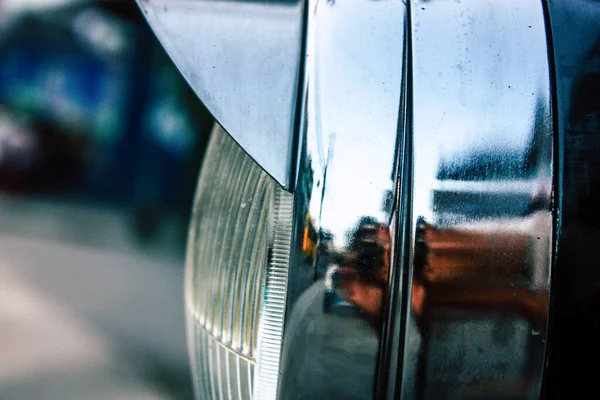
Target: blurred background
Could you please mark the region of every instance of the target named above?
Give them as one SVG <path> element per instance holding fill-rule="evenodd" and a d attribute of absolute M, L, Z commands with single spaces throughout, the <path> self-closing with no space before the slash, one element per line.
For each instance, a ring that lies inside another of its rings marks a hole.
<path fill-rule="evenodd" d="M 0 0 L 0 400 L 58 399 L 192 399 L 186 346 L 183 300 L 183 262 L 187 223 L 199 167 L 212 122 L 211 116 L 192 93 L 148 27 L 134 1 L 78 0 Z"/>

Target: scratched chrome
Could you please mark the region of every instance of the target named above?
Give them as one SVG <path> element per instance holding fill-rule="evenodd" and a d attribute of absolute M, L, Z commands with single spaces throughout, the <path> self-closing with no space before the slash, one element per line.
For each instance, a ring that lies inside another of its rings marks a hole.
<path fill-rule="evenodd" d="M 304 4 L 301 0 L 254 1 L 250 0 L 231 1 L 227 0 L 137 0 L 146 18 L 166 50 L 198 96 L 228 133 L 272 176 L 285 187 L 290 187 L 293 134 L 301 54 Z"/>
<path fill-rule="evenodd" d="M 294 197 L 295 216 L 294 241 L 290 265 L 279 399 L 318 399 L 322 398 L 359 399 L 372 398 L 374 391 L 383 313 L 387 297 L 391 239 L 395 235 L 390 225 L 394 197 L 395 163 L 403 64 L 405 5 L 398 0 L 317 1 L 308 3 L 308 31 L 303 120 Z"/>
<path fill-rule="evenodd" d="M 405 398 L 438 399 L 539 398 L 547 327 L 549 280 L 552 252 L 553 215 L 551 207 L 553 149 L 548 58 L 543 7 L 539 0 L 497 0 L 427 1 L 411 2 L 413 94 L 413 252 L 411 264 L 402 389 Z"/>

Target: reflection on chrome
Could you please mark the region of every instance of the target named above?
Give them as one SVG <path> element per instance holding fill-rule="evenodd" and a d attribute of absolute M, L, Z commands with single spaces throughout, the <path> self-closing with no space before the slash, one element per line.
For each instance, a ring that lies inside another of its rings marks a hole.
<path fill-rule="evenodd" d="M 542 4 L 538 0 L 484 1 L 467 0 L 455 1 L 416 1 L 412 9 L 413 57 L 413 121 L 414 155 L 413 222 L 414 242 L 406 334 L 402 389 L 406 397 L 435 399 L 537 398 L 539 394 L 546 336 L 552 232 L 551 192 L 552 184 L 552 135 L 548 60 Z"/>
<path fill-rule="evenodd" d="M 405 5 L 401 1 L 386 0 L 377 2 L 360 0 L 350 2 L 308 1 L 308 29 L 303 126 L 294 196 L 296 221 L 294 234 L 295 240 L 289 272 L 287 321 L 284 334 L 279 399 L 365 399 L 374 396 L 383 311 L 387 301 L 392 233 L 390 229 L 394 189 L 396 148 L 402 80 Z"/>
<path fill-rule="evenodd" d="M 381 322 L 382 310 L 389 272 L 390 258 L 390 233 L 387 226 L 371 218 L 362 218 L 357 227 L 350 235 L 347 254 L 340 254 L 340 267 L 336 272 L 336 284 L 334 289 L 337 295 L 351 304 L 375 329 L 379 329 Z"/>

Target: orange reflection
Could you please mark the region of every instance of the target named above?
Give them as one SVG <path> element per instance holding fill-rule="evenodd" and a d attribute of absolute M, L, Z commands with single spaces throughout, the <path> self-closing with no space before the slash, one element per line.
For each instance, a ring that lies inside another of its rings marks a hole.
<path fill-rule="evenodd" d="M 341 297 L 355 306 L 371 322 L 378 323 L 381 315 L 387 289 L 387 281 L 390 265 L 390 251 L 391 243 L 389 229 L 386 225 L 374 221 L 368 218 L 363 218 L 351 236 L 350 251 L 342 260 L 341 265 L 337 272 L 338 282 L 337 290 Z"/>
<path fill-rule="evenodd" d="M 547 283 L 549 258 L 550 229 L 538 221 L 547 219 L 547 212 L 540 210 L 516 223 L 506 220 L 493 225 L 489 223 L 471 224 L 467 227 L 455 226 L 435 226 L 420 218 L 417 224 L 411 299 L 412 314 L 416 321 L 421 340 L 416 373 L 417 390 L 423 398 L 501 398 L 522 397 L 527 395 L 527 385 L 538 372 L 528 360 L 540 358 L 544 343 L 536 338 L 544 334 L 549 296 Z"/>
<path fill-rule="evenodd" d="M 548 301 L 548 292 L 542 288 L 538 290 L 531 285 L 537 264 L 531 252 L 531 233 L 517 230 L 496 231 L 492 230 L 462 230 L 454 228 L 439 228 L 423 222 L 417 232 L 417 241 L 422 248 L 418 248 L 415 263 L 415 277 L 413 285 L 413 306 L 415 313 L 420 314 L 423 307 L 419 300 L 424 301 L 425 295 L 419 287 L 427 287 L 427 307 L 443 306 L 504 309 L 522 314 L 532 321 L 540 320 L 545 317 Z"/>

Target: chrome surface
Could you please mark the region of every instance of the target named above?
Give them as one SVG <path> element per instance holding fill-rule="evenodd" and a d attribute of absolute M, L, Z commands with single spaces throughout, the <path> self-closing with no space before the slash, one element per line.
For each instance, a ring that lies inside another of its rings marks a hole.
<path fill-rule="evenodd" d="M 558 155 L 558 190 L 557 202 L 560 218 L 557 234 L 557 247 L 556 266 L 553 272 L 551 317 L 545 385 L 545 399 L 584 398 L 597 391 L 597 368 L 593 367 L 600 358 L 600 275 L 599 265 L 600 231 L 600 103 L 600 2 L 579 0 L 554 0 L 547 3 L 552 29 L 557 91 Z"/>
<path fill-rule="evenodd" d="M 294 198 L 295 218 L 283 346 L 279 399 L 308 399 L 325 398 L 358 399 L 371 398 L 374 393 L 383 315 L 386 304 L 392 240 L 395 234 L 390 224 L 395 203 L 396 148 L 403 72 L 405 5 L 400 0 L 359 1 L 310 1 L 308 5 L 308 33 L 302 133 Z"/>
<path fill-rule="evenodd" d="M 293 136 L 300 63 L 302 57 L 303 2 L 286 0 L 270 1 L 188 0 L 137 0 L 145 16 L 164 47 L 198 96 L 228 133 L 272 176 L 285 187 L 290 187 Z"/>
<path fill-rule="evenodd" d="M 547 329 L 553 218 L 551 206 L 553 155 L 550 78 L 543 7 L 539 0 L 465 0 L 459 1 L 423 0 L 411 2 L 412 58 L 413 183 L 410 278 L 406 286 L 410 293 L 406 306 L 408 311 L 401 388 L 404 398 L 438 399 L 539 398 Z"/>

